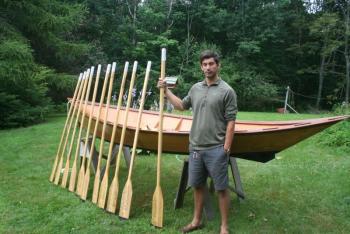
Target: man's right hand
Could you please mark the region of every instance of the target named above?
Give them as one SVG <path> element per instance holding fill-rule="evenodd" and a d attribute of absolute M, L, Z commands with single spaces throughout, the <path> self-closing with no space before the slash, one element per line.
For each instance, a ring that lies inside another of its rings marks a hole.
<path fill-rule="evenodd" d="M 167 89 L 167 85 L 166 81 L 159 78 L 157 85 L 158 90 L 159 89 L 162 88 L 166 89 L 164 90 L 166 93 Z"/>

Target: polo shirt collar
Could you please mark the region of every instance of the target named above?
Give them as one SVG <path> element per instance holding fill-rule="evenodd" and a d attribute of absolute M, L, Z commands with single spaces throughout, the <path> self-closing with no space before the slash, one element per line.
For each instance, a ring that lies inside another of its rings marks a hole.
<path fill-rule="evenodd" d="M 219 85 L 221 81 L 221 80 L 220 76 L 216 81 L 217 82 L 215 82 L 211 85 Z M 204 86 L 208 86 L 205 78 L 202 82 L 203 87 Z"/>

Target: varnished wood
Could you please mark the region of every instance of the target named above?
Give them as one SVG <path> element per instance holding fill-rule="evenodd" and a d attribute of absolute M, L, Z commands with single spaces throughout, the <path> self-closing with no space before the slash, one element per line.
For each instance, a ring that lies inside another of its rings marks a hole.
<path fill-rule="evenodd" d="M 90 156 L 87 165 L 86 171 L 84 175 L 84 178 L 82 187 L 82 191 L 80 196 L 82 200 L 86 200 L 89 186 L 91 173 L 90 168 L 91 163 L 92 159 L 92 155 L 94 151 L 95 143 L 97 134 L 97 130 L 98 126 L 97 123 L 94 127 L 94 130 L 92 136 L 92 140 L 90 148 Z M 102 106 L 104 101 L 105 95 L 109 77 L 109 75 L 107 75 L 110 72 L 106 72 L 106 75 L 104 79 L 100 100 L 98 108 L 97 119 L 99 119 L 101 115 Z M 100 70 L 100 66 L 99 64 L 99 68 Z"/>
<path fill-rule="evenodd" d="M 63 141 L 66 136 L 68 137 L 69 133 L 68 128 L 68 124 L 70 121 L 70 120 L 74 118 L 73 113 L 73 112 L 75 105 L 76 100 L 78 96 L 78 94 L 81 89 L 82 85 L 79 85 L 83 83 L 81 81 L 83 77 L 83 73 L 80 73 L 80 74 L 74 93 L 69 110 L 67 116 L 61 137 L 57 152 L 54 163 L 49 180 L 51 182 L 53 182 L 59 159 L 59 158 L 61 154 L 61 150 Z"/>
<path fill-rule="evenodd" d="M 338 122 L 349 118 L 349 116 L 335 116 L 325 118 L 288 121 L 243 121 L 237 120 L 235 126 L 235 139 L 232 143 L 231 150 L 231 155 L 236 157 L 254 161 L 265 162 L 274 159 L 268 155 L 277 153 L 313 135 Z M 163 136 L 163 152 L 181 154 L 188 154 L 189 138 L 189 134 L 192 122 L 192 116 L 177 115 L 164 113 Z M 156 151 L 158 147 L 158 131 L 153 127 L 159 120 L 159 113 L 154 111 L 145 111 L 144 109 L 141 121 L 141 125 L 138 148 L 152 151 Z M 133 136 L 136 128 L 137 110 L 130 109 L 127 122 L 127 133 L 125 139 L 125 145 L 132 147 L 133 141 Z M 110 140 L 113 122 L 116 112 L 116 107 L 111 105 L 107 121 L 107 135 Z M 124 120 L 124 112 L 120 114 L 119 123 L 116 132 L 117 135 L 115 143 L 119 144 L 119 138 Z M 98 126 L 97 136 L 101 137 L 102 121 L 101 119 L 97 122 Z M 174 130 L 181 118 L 182 122 L 178 130 Z M 93 125 L 96 124 L 96 113 L 94 113 L 94 121 Z M 125 109 L 121 109 L 121 113 L 125 111 Z"/>
<path fill-rule="evenodd" d="M 137 61 L 135 61 L 133 65 L 133 70 L 132 72 L 130 84 L 128 94 L 127 104 L 125 112 L 125 117 L 123 118 L 127 119 L 128 111 L 130 107 L 132 94 L 132 90 L 134 86 L 134 82 L 136 78 L 137 65 Z M 107 197 L 107 190 L 108 182 L 106 186 L 106 187 L 100 190 L 100 194 L 101 192 L 103 193 L 103 197 L 99 197 L 99 206 L 101 207 L 105 205 Z M 118 149 L 117 162 L 120 157 L 120 155 L 123 147 L 123 143 L 125 135 L 125 128 L 123 124 L 123 128 L 120 139 L 119 147 Z M 118 176 L 116 176 L 117 170 L 116 168 L 116 172 L 113 179 L 111 184 L 110 193 L 114 194 L 116 188 L 118 188 Z M 106 210 L 110 210 L 110 204 L 109 203 Z M 109 182 L 108 181 L 108 177 L 106 177 L 105 181 Z"/>
<path fill-rule="evenodd" d="M 98 195 L 100 183 L 101 165 L 103 150 L 104 143 L 105 139 L 105 134 L 107 123 L 107 118 L 109 110 L 111 96 L 113 87 L 114 77 L 111 76 L 109 81 L 109 85 L 107 97 L 107 102 L 105 112 L 103 119 L 103 123 L 102 134 L 100 144 L 99 152 L 98 163 L 95 175 L 93 191 L 92 200 L 92 202 L 96 204 L 98 200 Z M 109 65 L 108 64 L 107 69 L 106 76 L 109 76 L 111 66 Z M 114 70 L 116 65 L 114 62 L 113 64 Z"/>
<path fill-rule="evenodd" d="M 102 180 L 98 197 L 98 206 L 101 208 L 105 208 L 106 201 L 109 181 L 109 173 L 112 154 L 113 149 L 114 145 L 113 143 L 115 139 L 115 130 L 118 122 L 119 114 L 118 114 L 122 104 L 124 89 L 125 86 L 128 69 L 128 63 L 126 63 L 124 69 L 122 81 L 121 86 L 119 93 L 118 100 L 117 108 L 117 112 L 113 125 L 112 135 L 110 139 L 110 143 L 108 152 L 106 165 L 104 175 Z M 133 89 L 131 85 L 129 89 Z M 123 148 L 120 145 L 119 148 Z"/>
<path fill-rule="evenodd" d="M 139 133 L 141 122 L 142 113 L 144 105 L 146 92 L 147 92 L 147 88 L 150 72 L 151 66 L 151 62 L 149 61 L 147 65 L 145 77 L 143 86 L 141 99 L 138 113 L 136 130 L 134 138 L 132 153 L 130 163 L 128 175 L 128 177 L 122 193 L 121 201 L 120 206 L 119 215 L 121 218 L 128 219 L 130 215 L 130 211 L 132 199 L 133 192 L 132 187 L 132 183 L 131 178 L 132 174 L 133 166 L 135 159 L 136 152 Z"/>
<path fill-rule="evenodd" d="M 160 228 L 163 227 L 163 196 L 160 182 L 161 170 L 161 159 L 163 143 L 163 124 L 164 118 L 163 120 L 164 98 L 164 88 L 160 88 L 159 114 L 159 120 L 158 139 L 157 172 L 156 187 L 155 191 L 153 195 L 152 206 L 152 218 L 151 223 L 155 226 Z M 160 79 L 164 81 L 165 75 L 165 68 L 166 56 L 166 52 L 165 48 L 162 49 L 161 70 L 161 75 Z"/>
<path fill-rule="evenodd" d="M 83 181 L 85 173 L 85 166 L 86 156 L 88 144 L 86 142 L 84 145 L 82 160 L 79 171 L 78 176 L 77 182 L 77 186 L 76 193 L 79 195 L 81 195 L 83 188 Z M 95 107 L 95 102 L 98 88 L 100 76 L 101 69 L 101 65 L 98 65 L 98 67 L 95 82 L 93 93 L 92 102 L 91 102 L 93 107 Z M 91 126 L 92 119 L 92 115 L 90 114 L 89 113 L 89 118 L 88 125 L 85 137 L 85 142 L 89 138 Z M 92 113 L 94 110 L 94 108 L 92 108 L 91 111 Z"/>
<path fill-rule="evenodd" d="M 81 125 L 79 129 L 78 137 L 76 140 L 76 149 L 73 162 L 72 167 L 69 184 L 69 191 L 74 192 L 75 188 L 77 172 L 77 162 L 81 137 L 87 111 L 87 107 L 90 95 L 91 84 L 93 79 L 94 69 L 94 67 L 91 67 L 91 68 L 88 80 L 87 91 L 86 90 L 84 105 L 81 111 Z M 61 185 L 62 187 L 66 187 L 66 182 L 68 178 L 68 172 L 70 163 L 69 162 L 71 156 L 72 148 L 74 144 L 74 138 L 73 136 L 71 143 L 70 149 L 68 155 L 67 154 L 66 169 L 67 169 L 64 174 L 65 181 L 62 180 L 62 184 Z M 76 123 L 75 128 L 78 127 Z M 79 119 L 78 117 L 77 120 Z"/>
<path fill-rule="evenodd" d="M 75 107 L 76 111 L 77 111 L 75 120 L 75 124 L 72 131 L 73 132 L 71 138 L 72 139 L 74 139 L 77 124 L 79 119 L 80 111 L 81 103 L 82 105 L 85 96 L 86 88 L 88 80 L 88 74 L 90 71 L 90 69 L 89 69 L 85 72 L 84 73 L 84 82 L 82 92 L 79 103 L 78 105 L 76 101 Z M 58 166 L 57 170 L 56 168 L 56 173 L 54 182 L 57 186 L 58 185 L 60 177 L 62 167 L 63 163 L 63 159 L 66 152 L 66 148 L 68 143 L 69 137 L 70 136 L 68 135 L 65 141 Z M 69 134 L 70 130 L 71 126 L 72 128 L 73 118 L 71 123 L 70 121 L 70 124 L 68 134 Z"/>

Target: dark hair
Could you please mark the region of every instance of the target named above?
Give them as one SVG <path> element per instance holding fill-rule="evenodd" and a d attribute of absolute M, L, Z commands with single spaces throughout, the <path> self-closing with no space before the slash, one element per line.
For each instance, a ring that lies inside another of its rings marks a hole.
<path fill-rule="evenodd" d="M 201 52 L 200 57 L 200 64 L 202 64 L 203 60 L 207 59 L 212 58 L 215 60 L 216 64 L 219 64 L 220 63 L 220 59 L 218 53 L 215 52 L 210 50 L 205 50 Z"/>

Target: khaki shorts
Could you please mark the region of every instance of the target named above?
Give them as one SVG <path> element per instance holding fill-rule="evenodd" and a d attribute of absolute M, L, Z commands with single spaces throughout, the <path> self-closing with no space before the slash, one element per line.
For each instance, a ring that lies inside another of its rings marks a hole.
<path fill-rule="evenodd" d="M 213 179 L 214 185 L 216 191 L 224 190 L 229 187 L 228 170 L 228 162 L 229 158 L 224 150 L 223 145 L 205 150 L 196 150 L 190 151 L 189 158 L 189 185 L 192 187 L 200 187 L 206 185 L 207 177 L 209 176 Z"/>

